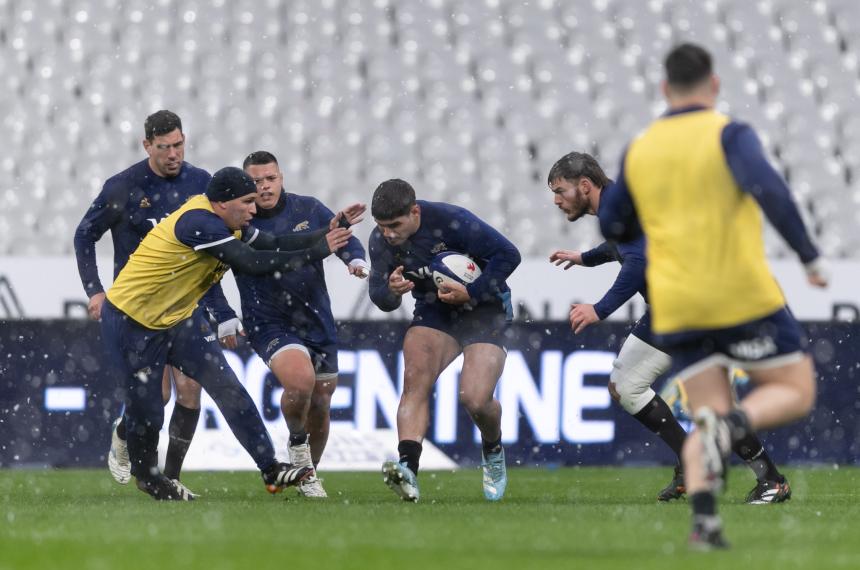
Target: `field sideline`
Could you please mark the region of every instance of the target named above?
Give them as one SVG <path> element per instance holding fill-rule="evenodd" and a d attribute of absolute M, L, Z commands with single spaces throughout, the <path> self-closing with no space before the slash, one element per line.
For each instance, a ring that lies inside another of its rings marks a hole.
<path fill-rule="evenodd" d="M 652 498 L 670 474 L 669 468 L 511 469 L 508 496 L 499 504 L 486 503 L 481 494 L 478 470 L 421 473 L 422 502 L 416 505 L 399 502 L 375 473 L 322 473 L 331 499 L 318 503 L 294 497 L 294 491 L 274 498 L 265 493 L 255 473 L 188 473 L 185 483 L 205 496 L 194 504 L 159 504 L 133 488 L 116 485 L 105 470 L 0 470 L 0 570 L 62 568 L 81 569 L 292 568 L 360 568 L 413 570 L 419 568 L 615 568 L 696 569 L 713 568 L 860 568 L 858 504 L 858 468 L 787 469 L 795 497 L 787 505 L 745 506 L 742 500 L 755 481 L 745 468 L 734 468 L 721 508 L 732 548 L 729 552 L 693 553 L 686 550 L 689 515 L 686 503 L 659 504 Z"/>

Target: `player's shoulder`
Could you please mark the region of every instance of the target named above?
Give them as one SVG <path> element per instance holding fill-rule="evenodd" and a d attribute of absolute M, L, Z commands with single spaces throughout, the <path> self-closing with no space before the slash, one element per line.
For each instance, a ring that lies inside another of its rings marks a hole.
<path fill-rule="evenodd" d="M 105 182 L 103 186 L 103 191 L 127 190 L 140 185 L 142 179 L 144 179 L 149 171 L 146 158 L 109 177 Z"/>
<path fill-rule="evenodd" d="M 464 207 L 445 202 L 435 202 L 419 200 L 417 202 L 421 209 L 422 218 L 432 223 L 435 222 L 447 224 L 452 220 L 465 219 L 478 219 L 476 215 Z"/>
<path fill-rule="evenodd" d="M 201 193 L 205 192 L 206 187 L 211 179 L 210 173 L 204 169 L 197 167 L 192 164 L 187 162 L 183 162 L 183 166 L 179 176 L 182 182 L 193 189 L 192 194 Z"/>

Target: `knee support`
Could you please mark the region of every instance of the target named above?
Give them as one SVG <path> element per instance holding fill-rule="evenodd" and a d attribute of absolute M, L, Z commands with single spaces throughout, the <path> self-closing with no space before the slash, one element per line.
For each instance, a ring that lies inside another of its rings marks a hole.
<path fill-rule="evenodd" d="M 654 398 L 655 394 L 651 387 L 654 381 L 669 368 L 671 360 L 668 355 L 643 341 L 634 335 L 630 335 L 624 343 L 617 357 L 613 363 L 613 369 L 610 379 L 620 397 L 619 402 L 628 413 L 634 415 L 643 409 L 646 404 Z"/>

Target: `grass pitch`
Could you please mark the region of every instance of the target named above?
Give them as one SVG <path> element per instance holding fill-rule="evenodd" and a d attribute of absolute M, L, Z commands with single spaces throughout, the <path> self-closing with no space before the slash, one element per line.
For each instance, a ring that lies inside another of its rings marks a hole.
<path fill-rule="evenodd" d="M 742 501 L 754 482 L 750 471 L 736 467 L 720 506 L 732 548 L 728 552 L 692 553 L 685 548 L 690 516 L 687 503 L 659 504 L 653 498 L 670 476 L 670 468 L 579 468 L 571 469 L 510 469 L 508 493 L 502 503 L 490 504 L 482 498 L 479 473 L 475 468 L 453 472 L 421 472 L 421 503 L 402 504 L 375 473 L 322 473 L 330 499 L 316 502 L 295 497 L 293 490 L 275 497 L 266 494 L 256 473 L 188 473 L 183 482 L 204 497 L 194 503 L 157 503 L 131 486 L 117 486 L 105 470 L 16 471 L 0 469 L 0 569 L 212 569 L 325 568 L 419 569 L 490 568 L 495 569 L 557 568 L 682 569 L 727 568 L 860 568 L 860 506 L 858 502 L 859 469 L 787 469 L 795 497 L 786 505 L 746 506 Z"/>

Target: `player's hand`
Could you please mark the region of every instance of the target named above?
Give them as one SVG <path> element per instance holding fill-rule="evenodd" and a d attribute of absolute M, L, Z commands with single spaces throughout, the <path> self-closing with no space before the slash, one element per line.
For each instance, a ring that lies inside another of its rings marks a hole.
<path fill-rule="evenodd" d="M 352 230 L 338 227 L 330 230 L 325 236 L 330 251 L 334 252 L 346 246 L 352 234 Z"/>
<path fill-rule="evenodd" d="M 90 319 L 98 322 L 100 319 L 102 307 L 106 298 L 106 294 L 103 292 L 99 292 L 90 297 L 87 308 Z"/>
<path fill-rule="evenodd" d="M 600 320 L 595 310 L 593 305 L 587 304 L 572 304 L 569 316 L 569 321 L 574 334 L 577 334 L 592 324 Z"/>
<path fill-rule="evenodd" d="M 470 301 L 471 298 L 467 290 L 465 285 L 457 282 L 447 282 L 443 285 L 440 285 L 437 295 L 442 302 L 455 305 L 462 305 Z"/>
<path fill-rule="evenodd" d="M 554 265 L 559 266 L 566 263 L 564 270 L 568 270 L 575 265 L 583 265 L 581 251 L 561 250 L 556 250 L 550 255 L 549 259 Z"/>
<path fill-rule="evenodd" d="M 354 225 L 364 220 L 363 215 L 367 208 L 365 204 L 357 203 L 349 206 L 338 212 L 332 220 L 331 220 L 329 228 L 334 229 L 337 227 L 342 219 L 346 220 L 350 225 Z"/>
<path fill-rule="evenodd" d="M 238 340 L 237 335 L 242 336 L 246 336 L 246 333 L 239 318 L 234 317 L 218 325 L 218 331 L 217 333 L 219 342 L 224 348 L 233 349 L 237 348 L 238 344 Z"/>
<path fill-rule="evenodd" d="M 816 287 L 823 288 L 827 287 L 829 283 L 829 269 L 825 261 L 820 257 L 804 265 L 809 284 Z"/>
<path fill-rule="evenodd" d="M 363 279 L 367 277 L 370 273 L 370 267 L 368 263 L 363 259 L 354 259 L 349 262 L 348 267 L 349 274 L 357 277 Z"/>
<path fill-rule="evenodd" d="M 388 286 L 390 291 L 396 295 L 401 296 L 412 290 L 415 286 L 414 282 L 408 280 L 403 277 L 403 266 L 399 266 L 389 275 Z"/>

